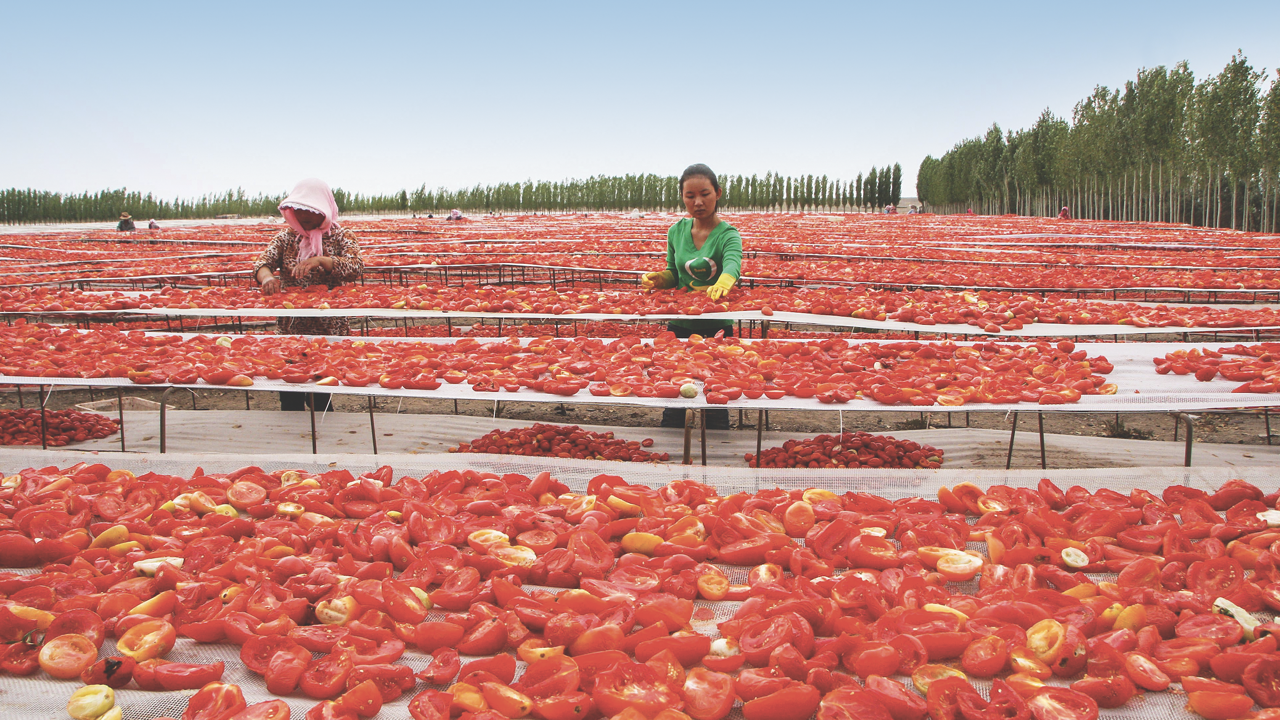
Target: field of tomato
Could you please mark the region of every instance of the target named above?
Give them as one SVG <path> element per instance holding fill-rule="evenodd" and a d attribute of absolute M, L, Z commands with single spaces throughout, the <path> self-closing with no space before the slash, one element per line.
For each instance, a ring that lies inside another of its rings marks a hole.
<path fill-rule="evenodd" d="M 614 437 L 612 430 L 602 433 L 584 430 L 577 426 L 567 426 L 538 423 L 528 427 L 505 430 L 494 430 L 479 438 L 450 449 L 450 452 L 529 456 L 575 459 L 615 460 L 627 462 L 655 462 L 669 460 L 668 453 L 655 453 L 644 450 L 655 443 L 650 437 L 636 442 Z"/>
<path fill-rule="evenodd" d="M 743 341 L 738 338 L 694 337 L 683 341 L 666 331 L 653 340 L 538 337 L 523 345 L 517 338 L 485 344 L 468 338 L 451 343 L 339 340 L 310 336 L 189 336 L 108 329 L 78 331 L 61 326 L 21 323 L 0 327 L 0 346 L 4 346 L 0 374 L 15 377 L 99 379 L 116 377 L 144 385 L 203 384 L 236 388 L 252 386 L 255 379 L 281 380 L 287 383 L 432 391 L 444 384 L 467 384 L 477 392 L 534 392 L 563 398 L 587 391 L 588 395 L 616 398 L 677 398 L 685 384 L 700 381 L 699 395 L 709 404 L 724 404 L 739 398 L 815 398 L 825 403 L 844 403 L 864 397 L 886 405 L 959 406 L 971 403 L 1032 403 L 1058 405 L 1077 402 L 1083 395 L 1113 395 L 1119 389 L 1103 377 L 1115 368 L 1104 356 L 1092 357 L 1069 341 L 1026 345 L 987 343 L 851 342 L 844 339 Z"/>
<path fill-rule="evenodd" d="M 0 290 L 0 312 L 14 313 L 215 310 L 417 310 L 444 313 L 484 313 L 546 315 L 702 316 L 728 312 L 759 312 L 766 318 L 780 312 L 915 324 L 923 330 L 936 325 L 967 325 L 989 332 L 1016 331 L 1036 323 L 1101 326 L 1118 325 L 1145 328 L 1280 328 L 1280 311 L 1274 307 L 1162 305 L 1087 300 L 992 291 L 959 292 L 931 290 L 904 292 L 847 287 L 807 288 L 756 287 L 736 289 L 721 302 L 712 302 L 703 293 L 678 290 L 647 292 L 629 287 L 602 289 L 555 289 L 543 285 L 485 286 L 425 283 L 414 286 L 356 285 L 331 289 L 321 286 L 293 289 L 267 297 L 247 287 L 211 287 L 189 290 L 168 288 L 152 293 L 90 292 L 42 287 Z"/>
<path fill-rule="evenodd" d="M 747 213 L 725 216 L 743 232 L 747 257 L 746 276 L 763 280 L 1072 290 L 1150 287 L 1197 289 L 1280 289 L 1280 265 L 1273 236 L 1158 224 L 1087 221 L 1065 222 L 1035 218 L 930 216 L 818 215 Z M 590 216 L 505 216 L 455 223 L 427 219 L 355 220 L 349 226 L 360 237 L 368 269 L 384 270 L 461 265 L 545 265 L 636 272 L 661 263 L 666 230 L 676 215 L 631 216 L 599 214 Z M 211 273 L 197 282 L 213 282 L 220 273 L 243 272 L 258 250 L 280 228 L 277 224 L 189 227 L 125 234 L 102 231 L 7 235 L 0 264 L 0 285 L 20 287 L 33 281 L 60 282 Z"/>
<path fill-rule="evenodd" d="M 141 707 L 167 707 L 184 720 L 255 718 L 574 719 L 719 720 L 739 711 L 747 720 L 1095 719 L 1116 708 L 1133 712 L 1181 706 L 1210 720 L 1272 717 L 1280 702 L 1280 652 L 1273 615 L 1280 607 L 1278 492 L 1235 479 L 1212 491 L 1174 483 L 1158 492 L 1060 487 L 1046 478 L 1035 488 L 959 483 L 921 497 L 830 491 L 819 486 L 724 493 L 687 478 L 653 487 L 602 474 L 574 488 L 554 476 L 449 469 L 401 477 L 389 466 L 368 472 L 241 469 L 173 475 L 80 464 L 13 471 L 0 482 L 0 558 L 21 572 L 0 571 L 0 684 L 18 701 L 13 675 L 39 681 L 42 707 L 65 701 L 72 718 L 137 717 Z"/>

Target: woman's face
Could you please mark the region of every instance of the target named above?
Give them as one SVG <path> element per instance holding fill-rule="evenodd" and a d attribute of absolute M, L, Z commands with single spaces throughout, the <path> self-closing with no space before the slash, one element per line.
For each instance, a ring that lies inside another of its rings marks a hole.
<path fill-rule="evenodd" d="M 311 231 L 320 227 L 324 221 L 324 215 L 312 211 L 299 208 L 294 208 L 293 210 L 295 217 L 302 228 L 307 231 Z"/>
<path fill-rule="evenodd" d="M 709 217 L 714 213 L 716 205 L 722 193 L 714 187 L 709 179 L 703 176 L 695 175 L 685 180 L 683 184 L 683 200 L 690 215 L 696 218 L 704 218 Z"/>

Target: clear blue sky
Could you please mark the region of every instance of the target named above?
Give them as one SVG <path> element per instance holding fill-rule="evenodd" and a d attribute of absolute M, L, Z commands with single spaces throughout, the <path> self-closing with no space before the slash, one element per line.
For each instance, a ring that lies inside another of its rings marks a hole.
<path fill-rule="evenodd" d="M 251 192 L 282 192 L 303 176 L 320 176 L 336 186 L 359 192 L 644 172 L 675 174 L 691 162 L 706 162 L 719 173 L 812 173 L 847 179 L 872 166 L 901 162 L 910 196 L 919 162 L 998 122 L 1004 128 L 1026 127 L 1047 107 L 1063 116 L 1097 84 L 1119 86 L 1140 68 L 1188 60 L 1198 79 L 1219 72 L 1238 47 L 1273 79 L 1280 62 L 1280 1 L 1215 4 L 1199 2 L 784 3 L 330 2 L 8 2 L 0 3 L 4 104 L 0 114 L 0 186 L 76 191 L 123 187 L 185 197 L 239 186 Z"/>

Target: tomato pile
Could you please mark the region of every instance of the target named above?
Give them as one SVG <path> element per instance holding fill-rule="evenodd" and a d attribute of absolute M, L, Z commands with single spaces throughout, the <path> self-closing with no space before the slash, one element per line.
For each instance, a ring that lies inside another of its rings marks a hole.
<path fill-rule="evenodd" d="M 45 445 L 62 447 L 69 443 L 104 438 L 118 432 L 117 422 L 101 414 L 71 410 L 45 410 L 43 424 L 40 409 L 27 409 L 0 410 L 0 445 L 42 445 L 42 427 Z"/>
<path fill-rule="evenodd" d="M 746 238 L 746 276 L 766 281 L 854 281 L 882 285 L 1022 288 L 1026 289 L 1199 288 L 1278 288 L 1273 236 L 1146 223 L 1080 222 L 1064 223 L 1042 218 L 774 214 L 769 212 L 725 215 Z M 358 237 L 369 270 L 420 272 L 429 267 L 518 265 L 627 271 L 650 270 L 662 261 L 666 230 L 679 216 L 657 213 L 644 218 L 602 213 L 589 216 L 502 216 L 455 224 L 427 218 L 352 222 L 346 226 Z M 192 283 L 218 282 L 230 270 L 244 271 L 279 224 L 174 228 L 128 237 L 109 231 L 11 235 L 0 265 L 0 287 L 20 288 L 34 281 L 77 282 L 148 277 L 181 277 Z"/>
<path fill-rule="evenodd" d="M 0 312 L 104 311 L 132 309 L 402 309 L 465 313 L 548 314 L 569 316 L 578 314 L 671 315 L 698 316 L 723 312 L 759 311 L 767 316 L 782 312 L 913 323 L 926 327 L 941 324 L 970 325 L 992 333 L 1020 329 L 1033 323 L 1219 328 L 1280 326 L 1280 312 L 1270 308 L 1146 305 L 1133 303 L 1092 301 L 992 291 L 964 292 L 925 290 L 902 292 L 846 287 L 816 289 L 766 286 L 735 288 L 722 302 L 714 303 L 701 293 L 670 289 L 649 293 L 630 287 L 606 289 L 555 289 L 544 286 L 458 286 L 435 283 L 409 287 L 367 284 L 329 288 L 322 286 L 294 289 L 267 297 L 250 287 L 211 287 L 194 290 L 169 288 L 150 294 L 97 293 L 41 287 L 0 290 Z"/>
<path fill-rule="evenodd" d="M 179 477 L 83 464 L 24 470 L 0 481 L 0 554 L 9 566 L 42 566 L 39 574 L 0 573 L 0 670 L 80 679 L 89 686 L 72 703 L 107 712 L 111 688 L 196 689 L 186 720 L 227 720 L 246 707 L 240 688 L 220 682 L 226 666 L 165 660 L 178 637 L 240 646 L 240 660 L 276 694 L 315 698 L 308 720 L 367 718 L 408 692 L 415 720 L 621 717 L 633 720 L 720 720 L 740 701 L 746 720 L 867 718 L 905 720 L 987 717 L 1087 720 L 1138 695 L 1181 686 L 1192 710 L 1211 720 L 1245 717 L 1256 703 L 1268 719 L 1280 705 L 1280 626 L 1249 614 L 1280 609 L 1277 493 L 1233 479 L 1214 492 L 1174 485 L 1161 492 L 1061 489 L 1046 478 L 1036 489 L 961 483 L 929 499 L 775 489 L 721 496 L 710 486 L 680 479 L 656 489 L 600 474 L 579 494 L 545 473 L 534 476 L 450 470 L 396 480 L 390 466 L 366 473 L 241 470 Z M 713 617 L 694 600 L 735 602 L 733 616 L 718 623 L 719 640 L 697 631 Z M 432 655 L 430 666 L 416 674 L 398 661 L 409 646 Z M 261 704 L 251 717 L 286 717 L 279 700 Z M 731 582 L 724 566 L 749 566 L 745 584 Z M 995 678 L 988 698 L 978 694 L 968 678 Z M 117 656 L 97 657 L 107 637 L 115 637 Z M 517 658 L 528 665 L 517 681 Z"/>
<path fill-rule="evenodd" d="M 1118 388 L 1103 377 L 1114 368 L 1103 356 L 1090 358 L 1070 341 L 1027 345 L 984 343 L 850 342 L 844 339 L 743 341 L 738 338 L 678 338 L 664 331 L 650 343 L 631 337 L 608 342 L 590 338 L 536 338 L 524 346 L 515 338 L 485 345 L 469 338 L 450 343 L 335 341 L 307 336 L 192 337 L 101 329 L 81 332 L 52 325 L 19 323 L 0 327 L 0 374 L 12 376 L 81 378 L 126 377 L 138 384 L 209 384 L 243 388 L 259 377 L 295 383 L 435 390 L 443 383 L 468 383 L 475 391 L 530 391 L 570 397 L 585 389 L 597 396 L 675 398 L 690 380 L 702 380 L 706 402 L 719 405 L 741 397 L 778 399 L 791 396 L 841 404 L 862 396 L 886 404 L 961 406 L 968 403 L 1073 403 L 1083 395 L 1114 394 Z"/>
<path fill-rule="evenodd" d="M 1236 393 L 1269 393 L 1280 392 L 1280 343 L 1260 343 L 1252 346 L 1239 345 L 1219 348 L 1218 352 L 1207 348 L 1203 349 L 1179 350 L 1168 353 L 1162 358 L 1152 358 L 1158 374 L 1194 375 L 1197 380 L 1208 382 L 1220 375 L 1228 381 L 1245 383 L 1232 390 Z"/>
<path fill-rule="evenodd" d="M 805 440 L 788 440 L 782 446 L 763 450 L 757 464 L 755 454 L 747 453 L 744 458 L 748 466 L 767 468 L 936 468 L 941 467 L 943 453 L 941 449 L 907 440 L 898 440 L 889 436 L 875 435 L 859 431 L 833 435 L 821 435 Z"/>
<path fill-rule="evenodd" d="M 479 438 L 450 449 L 450 452 L 475 453 L 624 461 L 631 462 L 647 462 L 668 461 L 669 453 L 654 453 L 642 449 L 653 446 L 653 440 L 649 438 L 638 441 L 627 441 L 615 437 L 613 432 L 598 433 L 584 430 L 577 426 L 566 426 L 538 423 L 528 427 L 505 430 L 494 430 Z"/>

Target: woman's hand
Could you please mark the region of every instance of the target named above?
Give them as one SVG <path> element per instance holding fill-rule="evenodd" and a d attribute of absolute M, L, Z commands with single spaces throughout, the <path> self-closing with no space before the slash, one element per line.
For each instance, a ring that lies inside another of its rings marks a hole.
<path fill-rule="evenodd" d="M 265 296 L 270 296 L 280 291 L 281 287 L 281 283 L 280 279 L 273 275 L 271 277 L 260 284 L 260 291 Z"/>
<path fill-rule="evenodd" d="M 641 281 L 641 287 L 647 291 L 651 291 L 675 287 L 676 284 L 674 275 L 668 270 L 663 271 L 647 273 L 642 276 Z"/>
<path fill-rule="evenodd" d="M 313 269 L 323 266 L 322 257 L 316 256 L 298 262 L 293 269 L 292 273 L 295 279 L 304 279 Z"/>

